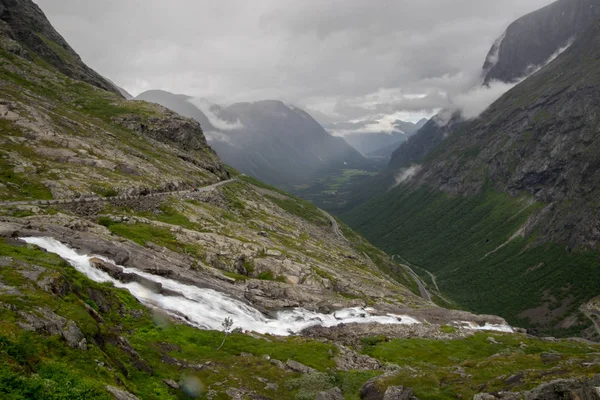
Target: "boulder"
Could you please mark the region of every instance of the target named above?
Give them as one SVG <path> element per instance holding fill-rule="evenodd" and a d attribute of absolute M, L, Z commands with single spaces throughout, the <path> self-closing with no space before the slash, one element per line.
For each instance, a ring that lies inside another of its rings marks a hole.
<path fill-rule="evenodd" d="M 286 362 L 286 366 L 293 371 L 303 373 L 305 374 L 312 373 L 316 372 L 316 370 L 312 368 L 293 360 L 288 359 Z"/>
<path fill-rule="evenodd" d="M 382 365 L 377 359 L 365 355 L 359 354 L 345 346 L 339 345 L 339 354 L 334 359 L 337 369 L 341 371 L 369 371 L 381 369 Z"/>
<path fill-rule="evenodd" d="M 139 400 L 139 398 L 132 394 L 115 387 L 108 385 L 104 388 L 114 397 L 115 400 Z"/>

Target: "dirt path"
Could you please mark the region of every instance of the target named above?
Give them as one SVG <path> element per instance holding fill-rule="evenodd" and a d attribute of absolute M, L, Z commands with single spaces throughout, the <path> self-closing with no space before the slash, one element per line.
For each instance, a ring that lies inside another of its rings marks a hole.
<path fill-rule="evenodd" d="M 323 210 L 320 210 L 330 221 L 332 225 L 332 229 L 335 235 L 347 242 L 349 241 L 345 238 L 345 237 L 340 229 L 338 224 L 334 217 L 332 216 L 328 213 Z"/>
<path fill-rule="evenodd" d="M 207 192 L 219 187 L 236 181 L 238 179 L 229 179 L 231 180 L 222 181 L 214 184 L 199 188 L 179 191 L 173 191 L 150 193 L 145 195 L 129 196 L 102 197 L 98 196 L 92 197 L 50 200 L 38 200 L 16 201 L 11 202 L 3 201 L 0 202 L 0 207 L 5 207 L 25 205 L 47 206 L 51 205 L 79 203 L 98 202 L 105 202 L 113 200 L 124 200 L 133 198 L 166 196 L 176 194 L 181 194 L 194 192 Z"/>

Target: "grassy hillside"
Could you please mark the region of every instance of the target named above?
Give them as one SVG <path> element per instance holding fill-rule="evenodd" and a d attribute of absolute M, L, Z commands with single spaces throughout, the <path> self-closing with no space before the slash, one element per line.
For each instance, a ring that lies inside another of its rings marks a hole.
<path fill-rule="evenodd" d="M 229 336 L 222 348 L 218 349 L 224 335 L 220 332 L 199 330 L 171 320 L 143 306 L 126 291 L 90 281 L 56 256 L 13 242 L 4 241 L 0 242 L 0 282 L 0 397 L 11 400 L 112 399 L 105 386 L 119 386 L 144 400 L 205 398 L 228 399 L 231 393 L 252 393 L 274 399 L 312 399 L 318 391 L 340 386 L 346 399 L 359 399 L 359 388 L 370 378 L 381 375 L 383 371 L 337 371 L 334 359 L 340 350 L 334 345 L 323 341 L 296 337 L 286 338 L 250 336 L 236 333 Z M 455 340 L 393 339 L 382 336 L 363 339 L 357 350 L 380 360 L 408 367 L 382 381 L 382 387 L 392 384 L 411 385 L 420 399 L 453 399 L 459 394 L 466 398 L 478 392 L 482 384 L 487 384 L 487 389 L 527 389 L 554 377 L 585 376 L 600 372 L 598 365 L 587 368 L 581 366 L 598 347 L 574 342 L 549 342 L 510 335 L 482 333 L 465 339 Z M 86 346 L 74 347 L 58 333 L 51 334 L 44 328 L 32 329 L 23 324 L 23 316 L 41 316 L 49 313 L 65 318 L 80 329 Z M 317 373 L 306 375 L 281 369 L 270 360 L 288 361 L 295 360 L 315 369 Z M 516 374 L 523 370 L 528 371 L 516 385 L 506 383 L 497 376 Z M 560 356 L 550 363 L 541 361 L 540 353 L 552 352 Z M 52 283 L 44 288 L 35 284 L 36 280 Z"/>
<path fill-rule="evenodd" d="M 539 241 L 535 231 L 524 238 L 524 228 L 530 215 L 544 207 L 527 196 L 516 198 L 487 189 L 478 196 L 452 196 L 422 188 L 401 185 L 388 193 L 362 206 L 345 216 L 344 220 L 389 254 L 397 254 L 415 266 L 425 279 L 429 279 L 423 268 L 434 274 L 443 293 L 468 309 L 483 313 L 497 313 L 518 326 L 542 328 L 548 332 L 565 335 L 577 333 L 591 325 L 578 312 L 579 305 L 600 293 L 600 265 L 596 252 L 581 250 L 568 251 L 565 246 Z"/>

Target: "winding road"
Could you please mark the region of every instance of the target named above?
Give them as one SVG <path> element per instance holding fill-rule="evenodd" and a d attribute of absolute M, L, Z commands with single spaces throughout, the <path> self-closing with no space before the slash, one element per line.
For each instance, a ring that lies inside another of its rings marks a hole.
<path fill-rule="evenodd" d="M 224 185 L 237 181 L 237 179 L 228 179 L 230 180 L 223 181 L 207 186 L 197 188 L 178 191 L 171 191 L 150 193 L 142 195 L 130 196 L 126 195 L 110 197 L 102 197 L 98 196 L 90 197 L 83 197 L 68 199 L 40 200 L 12 201 L 0 201 L 0 207 L 5 207 L 27 205 L 45 206 L 65 204 L 100 202 L 108 202 L 112 200 L 126 200 L 145 197 L 155 197 L 166 196 L 176 194 L 182 194 L 196 192 L 207 192 Z"/>
<path fill-rule="evenodd" d="M 343 240 L 347 242 L 349 241 L 345 238 L 345 237 L 340 229 L 338 224 L 334 217 L 332 216 L 328 213 L 321 209 L 320 208 L 321 213 L 322 213 L 330 220 L 334 234 Z"/>
<path fill-rule="evenodd" d="M 399 260 L 403 262 L 402 266 L 406 267 L 413 278 L 417 284 L 422 298 L 423 298 L 428 301 L 432 302 L 432 299 L 430 294 L 426 288 L 421 280 L 421 279 L 412 269 L 402 258 L 401 256 L 397 255 L 392 255 L 392 260 L 395 260 L 396 257 L 401 259 Z"/>

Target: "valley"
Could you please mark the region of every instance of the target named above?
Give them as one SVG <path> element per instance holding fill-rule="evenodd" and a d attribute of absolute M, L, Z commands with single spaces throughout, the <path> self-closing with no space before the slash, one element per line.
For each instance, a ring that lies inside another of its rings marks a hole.
<path fill-rule="evenodd" d="M 377 88 L 377 95 L 360 93 L 334 103 L 326 96 L 321 111 L 272 100 L 235 96 L 219 102 L 163 90 L 148 90 L 149 83 L 136 78 L 136 98 L 89 67 L 52 25 L 40 7 L 31 0 L 0 0 L 0 398 L 11 400 L 101 399 L 112 400 L 250 399 L 349 400 L 526 399 L 530 400 L 597 399 L 600 385 L 600 262 L 598 256 L 598 98 L 600 79 L 600 4 L 590 0 L 560 0 L 513 22 L 492 47 L 472 92 L 507 84 L 507 89 L 475 118 L 439 93 L 432 96 L 448 108 L 424 107 L 429 95 Z M 258 18 L 261 28 L 278 29 L 266 14 Z M 47 0 L 48 10 L 67 7 Z M 429 120 L 406 110 L 436 115 Z M 370 116 L 356 103 L 361 95 Z M 237 77 L 244 68 L 232 62 Z M 140 75 L 148 58 L 137 64 Z M 177 28 L 159 30 L 165 37 Z"/>

